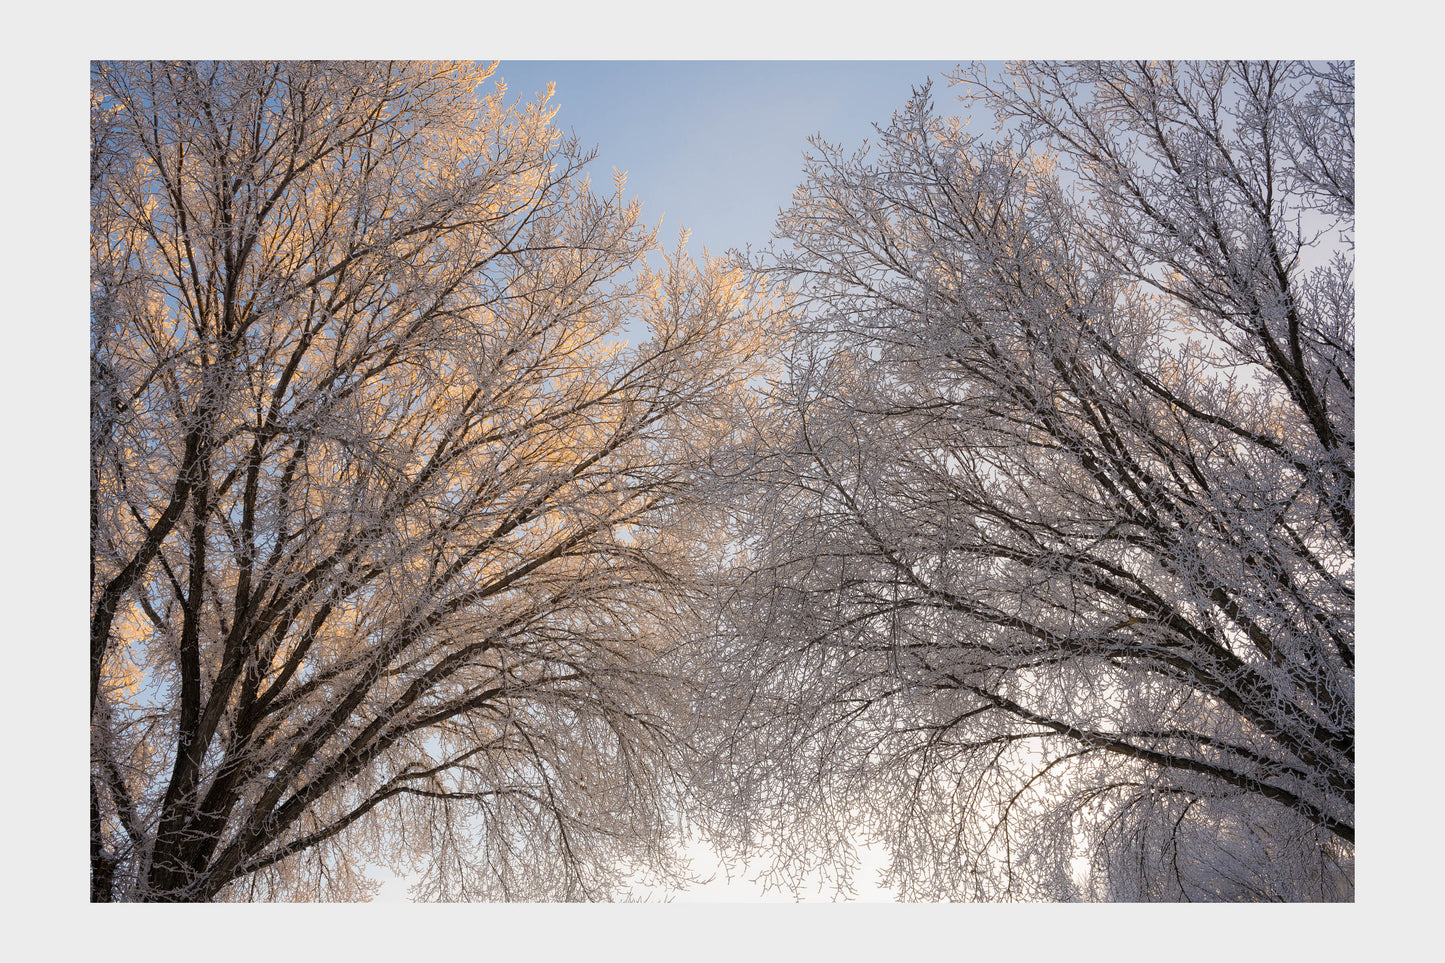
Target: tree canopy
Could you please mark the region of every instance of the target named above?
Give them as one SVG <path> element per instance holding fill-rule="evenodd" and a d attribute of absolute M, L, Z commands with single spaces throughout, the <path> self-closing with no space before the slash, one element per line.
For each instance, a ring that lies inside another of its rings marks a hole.
<path fill-rule="evenodd" d="M 684 843 L 698 832 L 729 856 L 765 855 L 785 888 L 819 874 L 847 893 L 860 841 L 888 852 L 887 881 L 904 899 L 1347 900 L 1354 896 L 1354 75 L 1349 63 L 1030 63 L 958 71 L 953 86 L 991 135 L 937 112 L 927 85 L 861 150 L 816 141 L 773 248 L 749 262 L 663 254 L 619 178 L 607 192 L 586 179 L 591 154 L 557 130 L 550 101 L 508 103 L 484 65 L 432 63 L 106 62 L 91 65 L 90 841 L 92 900 L 367 899 L 373 864 L 413 877 L 419 899 L 608 899 L 642 885 L 685 886 Z"/>
<path fill-rule="evenodd" d="M 354 898 L 366 894 L 369 861 L 422 872 L 420 894 L 433 898 L 602 898 L 631 873 L 675 875 L 669 687 L 660 670 L 707 528 L 693 494 L 699 461 L 763 356 L 766 316 L 737 271 L 676 256 L 655 272 L 642 259 L 656 243 L 622 193 L 596 194 L 581 174 L 588 157 L 555 130 L 547 103 L 509 107 L 478 66 L 355 63 L 102 64 L 93 69 L 92 145 L 91 846 L 94 899 Z M 624 324 L 645 338 L 625 346 Z"/>
<path fill-rule="evenodd" d="M 1353 897 L 1354 783 L 1353 80 L 1350 68 L 1299 64 L 1025 64 L 998 76 L 967 70 L 956 78 L 964 100 L 999 120 L 997 135 L 980 136 L 934 111 L 925 87 L 863 153 L 817 143 L 805 180 L 778 226 L 786 246 L 758 267 L 797 290 L 801 333 L 763 429 L 739 456 L 742 553 L 711 663 L 729 720 L 713 747 L 722 836 L 780 853 L 779 878 L 793 882 L 818 865 L 847 880 L 850 837 L 884 844 L 892 856 L 890 879 L 905 897 L 993 899 L 1336 899 Z"/>

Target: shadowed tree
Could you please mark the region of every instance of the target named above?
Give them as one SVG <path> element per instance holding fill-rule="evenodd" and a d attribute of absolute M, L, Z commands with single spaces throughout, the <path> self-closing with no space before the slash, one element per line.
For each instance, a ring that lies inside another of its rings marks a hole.
<path fill-rule="evenodd" d="M 1345 64 L 1023 64 L 996 78 L 977 70 L 958 75 L 964 101 L 996 114 L 999 134 L 984 139 L 933 113 L 926 88 L 882 131 L 874 149 L 850 155 L 821 142 L 778 233 L 795 246 L 761 266 L 796 289 L 803 327 L 789 371 L 752 442 L 735 450 L 742 546 L 708 671 L 725 717 L 704 776 L 722 837 L 780 852 L 776 879 L 794 882 L 817 869 L 847 881 L 850 833 L 890 848 L 890 879 L 906 898 L 1037 899 L 1352 899 L 1354 788 L 1353 68 Z"/>
<path fill-rule="evenodd" d="M 481 67 L 440 64 L 99 63 L 92 66 L 91 851 L 93 900 L 346 899 L 368 895 L 367 863 L 420 872 L 423 898 L 604 898 L 630 873 L 673 878 L 673 684 L 662 674 L 672 629 L 688 615 L 697 542 L 711 531 L 695 499 L 696 467 L 758 367 L 765 316 L 735 273 L 675 256 L 657 273 L 641 260 L 655 242 L 621 192 L 599 197 L 580 174 L 587 158 L 554 130 L 548 105 L 508 106 Z M 619 335 L 625 323 L 646 339 L 628 348 Z"/>

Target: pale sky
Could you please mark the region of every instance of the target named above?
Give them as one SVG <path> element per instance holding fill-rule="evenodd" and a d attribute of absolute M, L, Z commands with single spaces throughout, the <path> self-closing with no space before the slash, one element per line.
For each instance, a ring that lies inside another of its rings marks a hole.
<path fill-rule="evenodd" d="M 574 131 L 584 147 L 597 146 L 600 152 L 590 171 L 594 186 L 608 190 L 613 167 L 628 172 L 627 194 L 643 201 L 643 218 L 653 226 L 662 218 L 661 243 L 670 249 L 680 226 L 692 232 L 689 248 L 697 258 L 704 246 L 717 256 L 732 248 L 765 247 L 780 207 L 786 207 L 802 177 L 803 155 L 812 134 L 855 149 L 909 99 L 912 88 L 932 76 L 934 100 L 942 113 L 960 112 L 944 74 L 958 64 L 952 61 L 503 61 L 494 75 L 506 79 L 508 100 L 533 100 L 553 81 L 560 128 Z"/>

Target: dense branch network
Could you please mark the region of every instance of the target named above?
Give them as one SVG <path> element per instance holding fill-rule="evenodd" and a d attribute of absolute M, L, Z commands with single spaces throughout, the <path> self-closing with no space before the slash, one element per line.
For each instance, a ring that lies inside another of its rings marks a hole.
<path fill-rule="evenodd" d="M 957 90 L 1000 123 L 991 139 L 935 114 L 927 87 L 859 154 L 819 143 L 779 234 L 790 245 L 744 271 L 674 253 L 655 271 L 638 207 L 585 181 L 586 154 L 556 132 L 546 100 L 524 107 L 488 90 L 489 68 L 440 63 L 98 63 L 92 68 L 91 879 L 94 900 L 347 899 L 369 895 L 368 865 L 415 873 L 424 899 L 609 898 L 632 881 L 681 882 L 681 819 L 739 855 L 766 851 L 781 886 L 821 873 L 846 893 L 858 841 L 887 846 L 890 882 L 908 899 L 1347 899 L 1353 896 L 1354 788 L 1353 68 L 1312 64 L 1030 63 L 958 73 Z"/>
<path fill-rule="evenodd" d="M 760 267 L 794 285 L 805 316 L 789 379 L 775 389 L 772 419 L 741 458 L 764 482 L 746 501 L 747 554 L 722 617 L 718 682 L 747 738 L 716 750 L 726 831 L 779 847 L 790 878 L 833 862 L 848 833 L 823 822 L 839 818 L 892 848 L 892 879 L 906 896 L 977 898 L 1336 899 L 1351 895 L 1354 824 L 1352 74 L 1300 64 L 1025 64 L 997 79 L 980 70 L 959 75 L 964 99 L 997 115 L 1002 135 L 990 142 L 933 113 L 927 88 L 881 132 L 876 150 L 850 156 L 821 143 L 780 231 L 794 248 Z"/>
<path fill-rule="evenodd" d="M 366 895 L 369 861 L 422 871 L 422 897 L 600 898 L 636 871 L 674 876 L 670 700 L 662 659 L 694 593 L 688 572 L 706 531 L 694 467 L 765 351 L 764 311 L 735 272 L 675 255 L 657 272 L 641 260 L 656 243 L 620 192 L 595 194 L 580 173 L 589 158 L 555 131 L 546 102 L 519 108 L 486 91 L 489 69 L 441 64 L 99 64 L 93 69 L 92 470 L 92 885 L 95 899 L 352 898 Z M 625 323 L 647 335 L 626 348 Z"/>

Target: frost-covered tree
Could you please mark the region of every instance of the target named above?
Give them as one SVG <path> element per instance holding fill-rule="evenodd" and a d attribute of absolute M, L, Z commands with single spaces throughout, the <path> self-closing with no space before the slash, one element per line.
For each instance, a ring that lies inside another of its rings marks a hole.
<path fill-rule="evenodd" d="M 588 158 L 554 129 L 548 105 L 509 106 L 484 69 L 463 64 L 99 63 L 92 66 L 91 828 L 93 900 L 348 899 L 367 895 L 369 862 L 420 874 L 423 898 L 601 898 L 630 873 L 673 873 L 672 683 L 662 674 L 671 632 L 687 614 L 698 541 L 710 533 L 694 496 L 697 465 L 758 366 L 766 320 L 737 273 L 675 256 L 656 274 L 641 259 L 655 245 L 634 204 L 593 192 L 580 172 Z M 624 323 L 645 334 L 629 348 L 619 334 Z"/>
<path fill-rule="evenodd" d="M 859 154 L 819 143 L 779 234 L 794 246 L 762 266 L 794 287 L 804 314 L 790 373 L 738 461 L 741 552 L 710 670 L 731 730 L 719 730 L 706 780 L 722 836 L 776 852 L 780 881 L 820 870 L 846 880 L 853 837 L 889 847 L 892 882 L 906 898 L 1199 900 L 1352 899 L 1354 823 L 1353 67 L 1252 63 L 1021 64 L 956 76 L 964 100 L 997 116 L 997 134 L 984 138 L 933 112 L 927 87 Z"/>

